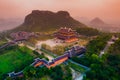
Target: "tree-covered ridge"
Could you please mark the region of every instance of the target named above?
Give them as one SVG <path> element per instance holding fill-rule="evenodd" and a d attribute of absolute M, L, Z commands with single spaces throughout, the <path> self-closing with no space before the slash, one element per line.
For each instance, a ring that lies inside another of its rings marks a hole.
<path fill-rule="evenodd" d="M 120 71 L 120 54 L 117 53 L 119 53 L 118 49 L 120 48 L 120 40 L 116 41 L 115 44 L 114 44 L 110 47 L 110 51 L 102 56 L 103 57 L 99 57 L 99 54 L 102 49 L 103 51 L 103 49 L 105 46 L 108 39 L 109 41 L 110 37 L 109 35 L 104 35 L 106 34 L 102 35 L 98 37 L 95 39 L 91 40 L 89 44 L 87 46 L 87 52 L 83 57 L 79 58 L 76 57 L 72 58 L 72 60 L 79 63 L 87 66 L 91 68 L 91 70 L 86 73 L 86 78 L 85 76 L 84 80 L 120 80 L 120 75 L 119 77 Z M 115 55 L 114 53 L 115 51 Z"/>
<path fill-rule="evenodd" d="M 80 28 L 76 28 L 76 30 L 80 35 L 91 36 L 95 36 L 100 34 L 101 32 L 96 29 L 95 29 L 88 27 L 82 27 Z"/>
<path fill-rule="evenodd" d="M 115 42 L 116 43 L 112 45 L 109 49 L 109 53 L 111 53 L 113 55 L 120 55 L 120 39 L 119 39 Z"/>
<path fill-rule="evenodd" d="M 88 45 L 86 46 L 87 48 L 87 53 L 88 55 L 95 54 L 99 55 L 100 51 L 102 51 L 105 47 L 107 43 L 107 41 L 111 38 L 110 34 L 106 34 L 104 33 L 100 35 L 96 38 L 90 41 Z"/>
<path fill-rule="evenodd" d="M 34 68 L 36 67 L 30 66 L 26 67 L 23 72 L 24 76 L 25 77 L 17 77 L 13 79 L 16 80 L 72 80 L 72 76 L 71 71 L 69 67 L 70 66 L 64 65 L 60 65 L 62 66 L 57 66 L 53 68 L 48 69 L 47 67 L 43 67 L 45 66 Z M 8 77 L 7 76 L 7 80 L 12 80 L 12 78 Z M 48 78 L 43 79 L 44 76 L 48 76 Z"/>

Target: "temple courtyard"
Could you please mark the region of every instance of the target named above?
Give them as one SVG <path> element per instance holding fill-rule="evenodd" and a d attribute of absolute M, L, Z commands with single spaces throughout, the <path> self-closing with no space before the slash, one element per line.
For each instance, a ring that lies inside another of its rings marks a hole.
<path fill-rule="evenodd" d="M 51 47 L 53 47 L 59 45 L 64 45 L 62 43 L 58 42 L 54 39 L 47 39 L 49 40 L 42 41 L 38 41 L 36 45 L 36 47 L 40 49 L 42 44 L 46 44 L 50 46 Z"/>

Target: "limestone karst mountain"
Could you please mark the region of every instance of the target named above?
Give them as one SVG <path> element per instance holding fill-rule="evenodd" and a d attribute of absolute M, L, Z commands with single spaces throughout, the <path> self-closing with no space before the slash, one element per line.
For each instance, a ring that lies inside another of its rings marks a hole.
<path fill-rule="evenodd" d="M 81 27 L 86 27 L 86 25 L 85 25 L 74 19 L 73 19 L 67 11 L 59 11 L 55 13 L 56 12 L 46 11 L 33 10 L 32 13 L 28 14 L 25 18 L 24 23 L 20 26 L 14 29 L 14 30 L 18 30 L 33 31 L 42 31 L 40 30 L 44 31 L 50 29 L 54 29 L 62 27 L 74 27 L 72 28 Z"/>

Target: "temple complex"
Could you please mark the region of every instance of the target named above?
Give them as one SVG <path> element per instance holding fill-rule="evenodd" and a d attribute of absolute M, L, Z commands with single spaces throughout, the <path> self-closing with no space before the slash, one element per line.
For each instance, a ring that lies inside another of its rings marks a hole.
<path fill-rule="evenodd" d="M 54 59 L 50 62 L 47 61 L 43 59 L 37 58 L 35 59 L 35 63 L 34 61 L 31 65 L 35 67 L 37 67 L 43 65 L 47 67 L 48 68 L 55 67 L 55 66 L 60 64 L 66 61 L 70 58 L 74 56 L 77 56 L 82 54 L 86 52 L 86 48 L 84 47 L 78 46 L 74 46 L 72 47 L 71 48 L 71 49 L 65 52 L 64 51 L 64 55 L 62 55 Z"/>
<path fill-rule="evenodd" d="M 49 69 L 52 67 L 54 67 L 68 60 L 69 58 L 80 55 L 86 52 L 86 48 L 81 46 L 75 46 L 71 47 L 68 51 L 64 52 L 64 54 L 60 56 L 55 58 L 51 61 L 50 62 L 45 60 L 46 59 L 42 59 L 38 58 L 34 59 L 35 61 L 30 65 L 36 67 L 42 66 L 42 65 L 47 67 Z M 8 73 L 9 77 L 22 77 L 23 75 L 23 71 L 19 71 L 21 72 L 15 73 L 16 72 Z"/>
<path fill-rule="evenodd" d="M 66 28 L 61 28 L 55 33 L 55 37 L 58 39 L 64 41 L 62 42 L 67 42 L 68 43 L 78 41 L 78 33 L 74 30 L 70 29 L 72 28 L 68 28 L 64 27 Z"/>

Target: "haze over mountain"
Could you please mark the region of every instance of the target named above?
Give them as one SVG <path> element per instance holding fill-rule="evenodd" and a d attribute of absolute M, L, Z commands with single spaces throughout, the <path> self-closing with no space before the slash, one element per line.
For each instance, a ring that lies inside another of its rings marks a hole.
<path fill-rule="evenodd" d="M 120 0 L 0 0 L 0 17 L 11 18 L 15 18 L 19 17 L 24 18 L 25 16 L 26 15 L 32 11 L 30 10 L 37 10 L 35 9 L 42 10 L 49 10 L 55 12 L 62 10 L 70 12 L 72 17 L 77 18 L 83 16 L 88 18 L 91 19 L 97 16 L 98 17 L 102 18 L 103 19 L 108 23 L 118 23 L 119 25 L 120 17 Z"/>
<path fill-rule="evenodd" d="M 91 20 L 88 20 L 87 18 L 81 18 L 81 19 L 79 19 L 79 21 L 87 25 L 88 26 L 93 28 L 95 28 L 102 31 L 105 31 L 105 32 L 107 31 L 107 32 L 120 32 L 120 25 L 117 25 L 117 24 L 111 24 L 111 23 L 108 23 L 104 21 L 101 18 L 97 17 Z M 85 20 L 86 19 L 86 20 Z"/>
<path fill-rule="evenodd" d="M 89 20 L 91 19 L 96 17 L 96 16 L 101 18 L 102 19 L 107 23 L 109 24 L 109 23 L 111 24 L 120 25 L 120 7 L 119 3 L 120 5 L 120 0 L 91 0 L 93 1 L 87 0 L 46 0 L 48 1 L 44 0 L 34 0 L 36 1 L 32 0 L 0 0 L 0 18 L 16 18 L 21 17 L 19 18 L 24 19 L 25 15 L 26 15 L 32 11 L 33 10 L 37 10 L 35 9 L 42 10 L 47 10 L 55 12 L 62 10 L 70 12 L 72 17 L 79 20 L 80 17 L 83 16 L 85 17 L 84 22 L 86 21 L 87 24 L 88 20 L 87 19 L 90 19 Z M 81 20 L 80 22 L 82 22 Z M 11 26 L 10 28 L 12 28 Z"/>
<path fill-rule="evenodd" d="M 23 20 L 19 18 L 13 18 L 5 19 L 1 18 L 0 21 L 0 31 L 8 30 L 16 27 L 23 23 Z"/>
<path fill-rule="evenodd" d="M 86 17 L 76 17 L 75 19 L 85 24 L 88 24 L 90 21 L 91 20 Z"/>

